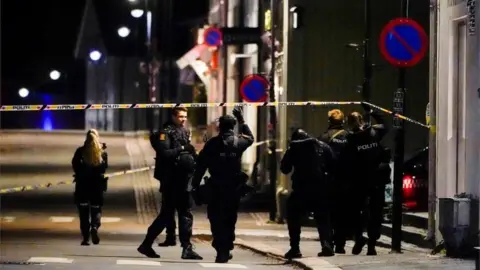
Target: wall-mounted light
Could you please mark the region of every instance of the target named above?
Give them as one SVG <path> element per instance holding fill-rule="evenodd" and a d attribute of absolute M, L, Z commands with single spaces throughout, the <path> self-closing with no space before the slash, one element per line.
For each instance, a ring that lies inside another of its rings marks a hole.
<path fill-rule="evenodd" d="M 303 25 L 302 21 L 303 17 L 303 8 L 299 6 L 292 6 L 289 11 L 290 11 L 291 15 L 291 26 L 293 29 L 297 29 L 301 27 Z"/>

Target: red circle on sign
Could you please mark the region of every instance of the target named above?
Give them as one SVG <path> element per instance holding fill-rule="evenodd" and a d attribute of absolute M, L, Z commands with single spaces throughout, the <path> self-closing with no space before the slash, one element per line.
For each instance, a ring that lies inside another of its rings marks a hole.
<path fill-rule="evenodd" d="M 246 86 L 253 81 L 256 80 L 260 81 L 264 86 L 265 89 L 268 89 L 270 86 L 269 82 L 263 77 L 264 76 L 252 74 L 254 75 L 249 75 L 244 78 L 240 86 L 240 96 L 241 94 L 243 100 L 249 102 L 264 102 L 267 100 L 268 96 L 266 92 L 257 100 L 251 100 L 245 92 L 245 91 L 247 87 Z"/>
<path fill-rule="evenodd" d="M 212 27 L 207 29 L 204 32 L 203 39 L 204 37 L 204 43 L 212 47 L 220 46 L 222 42 L 223 36 L 222 32 L 219 29 Z M 212 32 L 216 33 L 219 36 L 215 42 L 213 43 L 208 42 L 208 37 Z"/>
<path fill-rule="evenodd" d="M 381 53 L 386 60 L 391 64 L 396 67 L 412 67 L 419 63 L 423 58 L 427 52 L 428 42 L 428 37 L 422 26 L 415 21 L 411 19 L 407 18 L 398 18 L 389 22 L 383 29 L 380 35 L 379 44 L 380 49 Z M 415 29 L 418 33 L 420 38 L 421 44 L 420 50 L 415 54 L 414 54 L 412 59 L 408 61 L 401 61 L 391 56 L 386 47 L 386 39 L 388 34 L 397 26 L 403 26 L 405 25 L 410 26 Z"/>

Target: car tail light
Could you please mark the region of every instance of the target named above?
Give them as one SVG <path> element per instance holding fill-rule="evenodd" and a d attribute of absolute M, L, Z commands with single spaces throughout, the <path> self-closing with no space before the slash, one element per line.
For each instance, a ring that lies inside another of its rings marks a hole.
<path fill-rule="evenodd" d="M 414 194 L 414 180 L 412 176 L 406 175 L 403 178 L 403 191 L 404 199 L 408 199 L 407 200 L 412 198 Z"/>

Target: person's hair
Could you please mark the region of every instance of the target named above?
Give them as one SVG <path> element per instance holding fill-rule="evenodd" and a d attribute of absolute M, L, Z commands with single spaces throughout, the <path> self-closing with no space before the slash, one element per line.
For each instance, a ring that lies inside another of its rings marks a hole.
<path fill-rule="evenodd" d="M 361 128 L 364 124 L 363 115 L 358 112 L 352 112 L 347 118 L 347 123 L 350 127 L 355 128 Z"/>
<path fill-rule="evenodd" d="M 172 116 L 177 116 L 179 111 L 187 113 L 188 111 L 188 109 L 184 107 L 174 107 L 176 108 L 172 108 L 171 113 Z"/>
<path fill-rule="evenodd" d="M 99 140 L 98 132 L 96 130 L 92 129 L 87 132 L 86 138 L 84 144 L 82 156 L 85 163 L 86 164 L 92 166 L 97 166 L 101 164 L 103 151 L 102 146 Z"/>
<path fill-rule="evenodd" d="M 344 123 L 344 114 L 341 110 L 337 109 L 333 109 L 328 112 L 328 119 L 331 124 L 335 124 L 339 125 Z"/>

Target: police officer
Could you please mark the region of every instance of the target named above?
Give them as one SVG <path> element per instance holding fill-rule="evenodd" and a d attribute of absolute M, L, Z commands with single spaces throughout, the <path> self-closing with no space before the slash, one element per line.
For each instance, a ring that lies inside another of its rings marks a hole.
<path fill-rule="evenodd" d="M 367 206 L 367 202 L 370 188 L 376 176 L 381 161 L 382 153 L 382 149 L 380 143 L 387 131 L 382 117 L 378 113 L 373 111 L 368 104 L 362 104 L 367 114 L 369 114 L 376 120 L 377 124 L 373 125 L 364 122 L 363 117 L 359 112 L 352 112 L 347 118 L 347 123 L 352 132 L 347 135 L 347 143 L 345 147 L 345 152 L 342 156 L 344 169 L 348 173 L 352 183 L 352 188 L 355 192 L 352 194 L 353 200 L 353 212 L 352 216 L 354 224 L 354 236 L 355 244 L 352 250 L 352 254 L 357 255 L 361 252 L 367 241 L 363 236 Z"/>
<path fill-rule="evenodd" d="M 163 202 L 165 205 L 160 213 L 147 230 L 147 234 L 143 242 L 137 249 L 140 253 L 152 258 L 159 258 L 160 256 L 153 250 L 152 245 L 157 236 L 165 229 L 174 217 L 174 210 L 177 211 L 179 219 L 179 238 L 183 249 L 181 259 L 204 259 L 193 250 L 190 240 L 192 234 L 193 216 L 191 210 L 192 204 L 191 195 L 188 189 L 189 181 L 193 173 L 195 162 L 195 148 L 190 143 L 188 134 L 185 128 L 187 117 L 187 109 L 182 107 L 177 107 L 172 110 L 172 118 L 158 134 L 158 139 L 153 141 L 153 144 L 157 154 L 156 159 L 155 178 L 161 179 Z"/>
<path fill-rule="evenodd" d="M 381 154 L 380 164 L 372 183 L 368 190 L 367 211 L 365 211 L 363 219 L 367 221 L 368 246 L 367 255 L 377 255 L 376 248 L 376 243 L 381 235 L 381 227 L 383 220 L 383 211 L 385 203 L 385 186 L 391 182 L 391 169 L 390 165 L 391 157 L 391 149 L 382 147 Z"/>
<path fill-rule="evenodd" d="M 207 213 L 211 226 L 212 237 L 213 237 L 212 245 L 217 252 L 216 263 L 227 263 L 232 257 L 231 251 L 234 247 L 233 243 L 235 239 L 235 227 L 237 219 L 237 213 L 241 197 L 245 195 L 243 192 L 248 176 L 241 171 L 241 158 L 244 151 L 253 144 L 254 138 L 250 129 L 244 122 L 241 107 L 237 107 L 232 111 L 235 118 L 229 115 L 222 116 L 219 120 L 219 134 L 207 141 L 198 158 L 195 173 L 192 182 L 192 188 L 198 193 L 201 180 L 207 169 L 211 176 L 207 183 L 210 195 L 208 200 Z M 235 135 L 234 128 L 236 124 L 236 119 L 240 125 L 240 136 Z"/>
<path fill-rule="evenodd" d="M 285 255 L 286 259 L 298 258 L 302 257 L 299 246 L 301 229 L 301 222 L 302 218 L 309 210 L 314 212 L 318 230 L 320 237 L 322 250 L 317 256 L 332 256 L 334 255 L 331 245 L 331 237 L 330 214 L 328 200 L 330 175 L 334 169 L 333 157 L 333 153 L 330 147 L 325 143 L 312 137 L 300 128 L 293 132 L 289 146 L 282 159 L 280 169 L 283 174 L 288 174 L 293 170 L 291 178 L 292 182 L 292 192 L 287 202 L 287 220 L 290 239 L 290 249 Z"/>
<path fill-rule="evenodd" d="M 329 125 L 327 131 L 321 135 L 320 139 L 331 147 L 335 157 L 336 163 L 333 175 L 331 199 L 332 209 L 331 208 L 333 231 L 334 233 L 333 238 L 335 249 L 335 253 L 345 254 L 345 246 L 349 229 L 349 224 L 348 220 L 350 207 L 349 207 L 347 198 L 350 198 L 350 191 L 347 178 L 339 162 L 341 153 L 342 153 L 347 142 L 346 136 L 347 138 L 348 131 L 344 129 L 344 115 L 342 111 L 338 109 L 335 109 L 328 112 L 328 121 Z"/>
<path fill-rule="evenodd" d="M 166 237 L 164 242 L 157 244 L 161 247 L 176 246 L 176 233 L 175 235 L 176 224 L 175 219 L 173 214 L 170 221 L 166 224 Z M 162 165 L 160 161 L 161 158 L 158 152 L 155 161 L 156 165 L 154 173 L 154 178 L 160 181 L 160 192 L 163 193 L 165 192 L 165 188 L 166 183 L 162 184 L 161 178 L 162 170 Z M 174 207 L 170 204 L 164 199 L 169 197 L 167 196 L 161 196 L 161 207 L 160 212 L 169 211 L 175 213 L 175 209 L 164 209 L 167 207 Z M 161 132 L 153 132 L 150 136 L 150 140 L 151 146 L 155 149 Z M 170 129 L 171 122 L 167 122 L 163 127 L 163 129 Z"/>
<path fill-rule="evenodd" d="M 77 149 L 72 159 L 72 165 L 75 175 L 75 183 L 74 200 L 78 210 L 80 222 L 80 228 L 83 239 L 80 245 L 89 246 L 90 236 L 94 245 L 99 244 L 100 240 L 98 235 L 98 231 L 101 225 L 101 220 L 102 208 L 104 200 L 104 193 L 107 189 L 107 182 L 108 178 L 104 177 L 105 172 L 108 167 L 108 156 L 104 146 L 99 141 L 98 132 L 92 129 L 88 132 L 83 146 Z"/>

